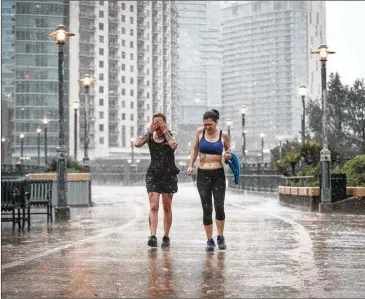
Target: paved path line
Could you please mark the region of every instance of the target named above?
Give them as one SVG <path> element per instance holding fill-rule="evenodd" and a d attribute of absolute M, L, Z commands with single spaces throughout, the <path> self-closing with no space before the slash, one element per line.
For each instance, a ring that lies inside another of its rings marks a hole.
<path fill-rule="evenodd" d="M 101 229 L 99 233 L 93 236 L 87 237 L 81 240 L 62 245 L 48 250 L 44 252 L 25 258 L 5 264 L 1 266 L 2 271 L 22 265 L 23 265 L 29 262 L 60 251 L 66 249 L 86 243 L 90 242 L 94 240 L 117 232 L 117 230 L 122 230 L 135 224 L 143 218 L 143 214 L 142 207 L 133 200 L 133 204 L 135 209 L 135 214 L 133 219 L 126 223 L 118 227 L 112 227 Z"/>
<path fill-rule="evenodd" d="M 318 285 L 319 280 L 319 276 L 317 267 L 314 258 L 313 243 L 308 232 L 304 226 L 290 218 L 271 213 L 259 207 L 255 208 L 249 208 L 236 204 L 227 204 L 229 205 L 243 209 L 247 211 L 258 212 L 266 214 L 268 216 L 279 219 L 284 222 L 292 226 L 294 230 L 298 233 L 298 248 L 292 250 L 293 253 L 296 252 L 299 254 L 293 254 L 293 258 L 298 257 L 296 260 L 301 267 L 303 276 L 301 280 L 303 282 L 303 286 L 307 291 L 307 296 L 312 297 L 318 295 L 318 288 L 323 289 L 322 287 Z"/>

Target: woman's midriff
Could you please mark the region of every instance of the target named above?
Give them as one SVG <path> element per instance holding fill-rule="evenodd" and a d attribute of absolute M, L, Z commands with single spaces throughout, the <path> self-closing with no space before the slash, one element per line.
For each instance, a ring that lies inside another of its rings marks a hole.
<path fill-rule="evenodd" d="M 221 168 L 223 167 L 222 160 L 222 155 L 216 155 L 200 153 L 199 151 L 199 164 L 198 168 L 203 169 L 216 169 Z"/>

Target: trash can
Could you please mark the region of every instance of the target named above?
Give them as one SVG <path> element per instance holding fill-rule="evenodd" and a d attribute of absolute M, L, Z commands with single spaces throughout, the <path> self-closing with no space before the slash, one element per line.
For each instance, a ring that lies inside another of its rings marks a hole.
<path fill-rule="evenodd" d="M 346 198 L 346 191 L 347 179 L 346 174 L 331 174 L 331 196 L 332 202 L 336 202 L 342 200 Z"/>
<path fill-rule="evenodd" d="M 346 198 L 346 192 L 347 178 L 346 174 L 340 174 L 332 173 L 331 176 L 331 202 L 333 203 L 342 200 Z M 322 186 L 321 175 L 319 175 L 320 186 L 320 190 L 322 190 Z"/>

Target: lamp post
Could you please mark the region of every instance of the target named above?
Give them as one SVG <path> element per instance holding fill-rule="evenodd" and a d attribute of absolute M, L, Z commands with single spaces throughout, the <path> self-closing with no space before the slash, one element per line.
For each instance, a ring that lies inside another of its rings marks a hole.
<path fill-rule="evenodd" d="M 84 113 L 84 153 L 83 164 L 85 168 L 89 167 L 88 146 L 89 141 L 88 130 L 88 112 L 89 106 L 88 108 L 89 102 L 89 91 L 90 87 L 95 81 L 95 80 L 91 78 L 89 74 L 86 74 L 83 78 L 78 81 L 83 85 L 83 86 L 85 90 L 85 94 Z"/>
<path fill-rule="evenodd" d="M 19 137 L 20 137 L 20 141 L 21 145 L 20 150 L 20 159 L 21 165 L 23 165 L 24 151 L 24 135 L 22 132 Z"/>
<path fill-rule="evenodd" d="M 280 161 L 282 158 L 282 139 L 283 138 L 279 137 L 279 153 Z"/>
<path fill-rule="evenodd" d="M 302 103 L 302 114 L 301 131 L 301 140 L 303 146 L 305 143 L 305 97 L 308 91 L 308 90 L 305 85 L 301 85 L 298 89 L 298 91 L 301 97 Z"/>
<path fill-rule="evenodd" d="M 131 149 L 131 164 L 134 164 L 134 147 L 135 139 L 133 138 L 130 139 Z"/>
<path fill-rule="evenodd" d="M 42 130 L 40 129 L 42 128 L 38 128 L 37 131 L 37 164 L 39 168 L 40 165 L 40 134 Z"/>
<path fill-rule="evenodd" d="M 260 134 L 261 140 L 261 163 L 265 162 L 264 161 L 264 138 L 265 134 L 263 133 Z"/>
<path fill-rule="evenodd" d="M 77 122 L 77 112 L 79 108 L 79 103 L 78 101 L 74 101 L 73 103 L 74 115 L 74 158 L 76 162 L 77 160 L 77 127 L 78 123 Z"/>
<path fill-rule="evenodd" d="M 227 128 L 227 130 L 229 138 L 231 137 L 231 132 L 230 131 L 231 125 L 234 123 L 232 121 L 228 119 L 226 122 Z"/>
<path fill-rule="evenodd" d="M 44 118 L 42 122 L 43 122 L 44 126 L 44 152 L 45 158 L 44 156 L 45 161 L 45 165 L 47 165 L 48 161 L 47 160 L 47 125 L 49 121 L 47 118 Z"/>
<path fill-rule="evenodd" d="M 246 107 L 244 106 L 242 106 L 240 110 L 242 118 L 242 159 L 244 163 L 246 159 L 246 153 L 245 155 L 246 149 L 246 138 L 245 121 Z"/>
<path fill-rule="evenodd" d="M 75 34 L 67 32 L 65 25 L 59 25 L 53 33 L 48 34 L 49 37 L 55 38 L 58 49 L 58 65 L 59 87 L 59 104 L 58 102 L 59 110 L 59 146 L 57 149 L 57 206 L 55 209 L 55 220 L 70 220 L 70 209 L 67 203 L 67 149 L 65 141 L 65 126 L 64 103 L 64 47 L 66 39 L 75 35 Z"/>
<path fill-rule="evenodd" d="M 321 76 L 322 98 L 322 108 L 323 110 L 322 115 L 323 137 L 323 147 L 320 153 L 321 171 L 321 203 L 331 203 L 331 186 L 330 171 L 331 153 L 328 147 L 328 140 L 327 115 L 328 111 L 327 102 L 326 74 L 326 66 L 327 58 L 328 54 L 333 54 L 336 52 L 329 51 L 327 45 L 321 45 L 317 51 L 312 51 L 311 54 L 317 54 L 320 56 L 321 68 Z"/>
<path fill-rule="evenodd" d="M 5 146 L 6 138 L 3 137 L 1 140 L 1 156 L 2 160 L 1 163 L 4 164 L 5 164 Z"/>

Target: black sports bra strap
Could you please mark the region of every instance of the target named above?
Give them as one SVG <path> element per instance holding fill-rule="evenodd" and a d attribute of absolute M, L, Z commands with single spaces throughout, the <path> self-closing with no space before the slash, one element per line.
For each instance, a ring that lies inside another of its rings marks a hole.
<path fill-rule="evenodd" d="M 222 136 L 222 130 L 220 130 L 219 140 L 221 140 Z"/>
<path fill-rule="evenodd" d="M 202 139 L 205 135 L 205 129 L 203 129 L 203 132 Z"/>

